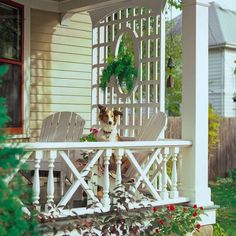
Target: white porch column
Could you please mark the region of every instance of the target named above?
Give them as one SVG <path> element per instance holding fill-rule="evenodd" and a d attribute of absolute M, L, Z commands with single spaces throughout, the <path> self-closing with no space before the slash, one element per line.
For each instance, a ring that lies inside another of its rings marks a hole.
<path fill-rule="evenodd" d="M 182 191 L 184 195 L 190 198 L 192 203 L 195 203 L 202 206 L 209 206 L 214 204 L 211 201 L 211 193 L 208 187 L 208 5 L 206 0 L 183 0 L 183 100 L 182 123 L 182 139 L 193 140 L 193 146 L 183 154 L 183 167 L 182 171 L 183 181 Z"/>

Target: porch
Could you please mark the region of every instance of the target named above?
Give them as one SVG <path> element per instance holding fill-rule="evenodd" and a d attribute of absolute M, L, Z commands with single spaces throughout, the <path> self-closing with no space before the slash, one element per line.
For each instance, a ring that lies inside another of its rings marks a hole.
<path fill-rule="evenodd" d="M 129 209 L 186 203 L 201 205 L 206 209 L 207 216 L 202 217 L 202 225 L 215 224 L 215 211 L 208 185 L 208 154 L 207 141 L 208 123 L 207 119 L 208 109 L 208 92 L 207 67 L 208 61 L 207 28 L 208 12 L 207 5 L 204 0 L 183 0 L 183 87 L 182 136 L 184 140 L 168 140 L 163 138 L 157 141 L 101 142 L 46 142 L 33 142 L 19 144 L 28 152 L 21 159 L 23 164 L 33 158 L 33 164 L 34 176 L 32 181 L 33 195 L 33 201 L 38 211 L 47 216 L 51 215 L 60 218 L 104 212 L 109 212 L 113 201 L 114 191 L 125 185 L 127 192 L 131 194 L 128 204 Z M 91 97 L 89 120 L 87 122 L 87 129 L 93 125 L 98 125 L 97 116 L 97 104 L 100 103 L 110 108 L 117 108 L 123 111 L 124 118 L 119 125 L 120 133 L 125 136 L 135 136 L 141 128 L 146 118 L 160 111 L 165 111 L 165 1 L 94 1 L 88 4 L 84 2 L 72 1 L 56 3 L 51 2 L 50 8 L 60 15 L 61 25 L 68 25 L 72 16 L 77 12 L 89 11 L 92 24 L 92 54 L 93 58 L 91 71 L 92 76 Z M 134 41 L 136 58 L 135 63 L 140 72 L 134 89 L 131 94 L 120 91 L 114 78 L 104 92 L 99 87 L 99 79 L 104 68 L 110 51 L 116 55 L 122 37 L 126 33 L 130 34 Z M 72 179 L 67 182 L 67 186 L 58 193 L 55 192 L 54 170 L 59 161 L 72 175 Z M 126 182 L 121 172 L 121 163 L 125 155 L 135 170 L 136 176 L 132 182 Z M 90 152 L 89 158 L 85 166 L 80 171 L 69 155 L 77 152 Z M 41 162 L 46 154 L 49 158 L 47 162 L 48 174 L 46 178 L 46 185 L 42 184 L 40 177 Z M 31 119 L 37 123 L 40 110 L 36 116 L 30 114 L 29 106 L 25 106 L 26 119 L 25 130 L 29 131 Z M 117 153 L 115 177 L 111 178 L 109 168 L 112 153 Z M 136 160 L 135 155 L 141 152 L 147 153 L 144 164 L 140 165 Z M 48 10 L 43 7 L 43 1 L 31 6 L 22 0 L 28 10 L 34 7 L 41 10 Z M 104 171 L 101 178 L 98 173 L 99 159 L 104 159 Z M 149 26 L 145 36 L 141 31 L 143 22 Z M 73 201 L 79 196 L 84 205 L 76 206 Z M 25 89 L 30 92 L 30 84 L 26 79 Z M 102 195 L 98 194 L 98 185 L 103 187 Z M 32 97 L 37 107 L 37 92 Z M 154 24 L 151 29 L 150 19 L 154 19 Z M 144 79 L 142 70 L 148 71 Z M 147 50 L 145 56 L 143 48 Z M 9 181 L 15 176 L 11 176 L 8 180 Z M 143 12 L 142 8 L 148 8 Z M 107 29 L 111 29 L 109 35 Z M 149 42 L 145 46 L 144 41 Z M 152 90 L 153 96 L 149 96 Z M 30 98 L 26 96 L 28 103 Z M 42 191 L 46 186 L 46 192 Z M 135 10 L 130 12 L 131 7 Z M 43 60 L 48 61 L 49 57 Z"/>

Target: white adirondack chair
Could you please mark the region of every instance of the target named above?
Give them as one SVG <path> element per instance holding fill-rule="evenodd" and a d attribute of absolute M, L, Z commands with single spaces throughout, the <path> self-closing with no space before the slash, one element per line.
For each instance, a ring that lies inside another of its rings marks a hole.
<path fill-rule="evenodd" d="M 158 112 L 150 117 L 144 124 L 141 129 L 136 139 L 133 140 L 137 141 L 157 141 L 160 137 L 167 127 L 167 116 L 166 114 L 162 112 Z M 126 172 L 122 174 L 126 179 L 134 178 L 136 172 L 135 168 L 131 165 L 127 170 Z M 143 152 L 141 153 L 136 153 L 135 156 L 136 159 L 140 165 L 144 162 L 146 157 L 147 157 L 147 153 Z"/>
<path fill-rule="evenodd" d="M 150 117 L 144 124 L 141 129 L 136 139 L 134 138 L 126 137 L 122 137 L 120 138 L 124 141 L 157 141 L 160 137 L 161 135 L 167 127 L 167 116 L 166 114 L 162 112 L 158 112 Z M 122 180 L 125 182 L 135 178 L 137 172 L 134 166 L 130 165 L 128 169 L 123 173 L 122 174 Z M 138 162 L 140 166 L 146 161 L 149 154 L 149 153 L 150 152 L 146 151 L 145 152 L 135 153 L 135 158 Z M 103 186 L 104 180 L 103 176 L 98 176 L 96 175 L 97 180 L 97 185 L 102 186 Z M 114 189 L 115 185 L 115 178 L 111 176 L 110 181 L 110 186 L 111 190 Z"/>
<path fill-rule="evenodd" d="M 43 120 L 42 126 L 39 139 L 39 142 L 78 142 L 82 136 L 85 123 L 85 120 L 81 118 L 81 116 L 73 112 L 58 112 L 49 116 Z M 64 191 L 65 182 L 66 174 L 70 173 L 60 157 L 57 157 L 54 163 L 54 171 L 60 172 L 61 195 L 63 195 Z M 40 164 L 40 170 L 48 171 L 48 165 L 49 153 L 45 153 L 44 157 Z M 34 169 L 34 161 L 30 160 L 28 163 L 31 169 Z"/>

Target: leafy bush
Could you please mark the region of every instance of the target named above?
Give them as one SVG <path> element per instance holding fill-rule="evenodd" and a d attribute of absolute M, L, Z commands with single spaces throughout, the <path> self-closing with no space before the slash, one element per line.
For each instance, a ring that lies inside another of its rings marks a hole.
<path fill-rule="evenodd" d="M 209 124 L 208 131 L 208 152 L 210 157 L 212 153 L 216 147 L 219 141 L 219 132 L 220 122 L 219 124 L 220 118 L 218 114 L 214 112 L 213 108 L 210 104 L 209 106 L 208 111 L 208 126 Z"/>
<path fill-rule="evenodd" d="M 229 170 L 228 175 L 230 179 L 231 177 L 233 181 L 236 181 L 236 169 L 231 169 L 233 170 Z"/>
<path fill-rule="evenodd" d="M 21 155 L 25 152 L 22 149 L 13 144 L 7 147 L 6 146 L 7 137 L 4 131 L 5 124 L 10 120 L 6 113 L 5 99 L 0 98 L 0 236 L 12 236 L 39 235 L 37 229 L 37 223 L 36 219 L 33 214 L 29 215 L 25 214 L 22 209 L 22 204 L 19 199 L 24 199 L 24 204 L 29 205 L 31 201 L 31 195 L 29 191 L 25 186 L 19 176 L 14 178 L 14 181 L 12 181 L 8 184 L 7 178 L 13 174 L 15 169 L 20 166 L 20 162 L 17 156 Z M 0 78 L 8 70 L 4 67 L 0 67 Z"/>
<path fill-rule="evenodd" d="M 196 205 L 192 207 L 186 207 L 178 205 L 167 205 L 166 209 L 165 207 L 159 209 L 155 207 L 154 209 L 153 207 L 153 214 L 151 222 L 151 227 L 148 228 L 151 229 L 151 235 L 158 235 L 162 236 L 169 235 L 169 234 L 174 233 L 177 235 L 186 235 L 184 234 L 195 232 L 199 230 L 201 226 L 201 225 L 197 222 L 201 220 L 200 218 L 200 214 L 203 214 L 203 208 Z"/>
<path fill-rule="evenodd" d="M 213 231 L 213 235 L 216 236 L 226 236 L 224 229 L 223 229 L 218 223 L 214 225 Z"/>

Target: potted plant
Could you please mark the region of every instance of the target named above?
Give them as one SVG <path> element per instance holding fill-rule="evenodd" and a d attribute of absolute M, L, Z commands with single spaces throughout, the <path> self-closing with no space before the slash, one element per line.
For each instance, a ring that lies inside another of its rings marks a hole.
<path fill-rule="evenodd" d="M 108 58 L 108 62 L 107 67 L 103 70 L 99 85 L 104 91 L 108 84 L 112 76 L 115 76 L 119 85 L 123 92 L 127 93 L 131 92 L 134 87 L 138 74 L 138 70 L 137 69 L 134 65 L 134 61 L 133 57 L 130 53 L 126 53 L 117 57 L 112 57 Z"/>

